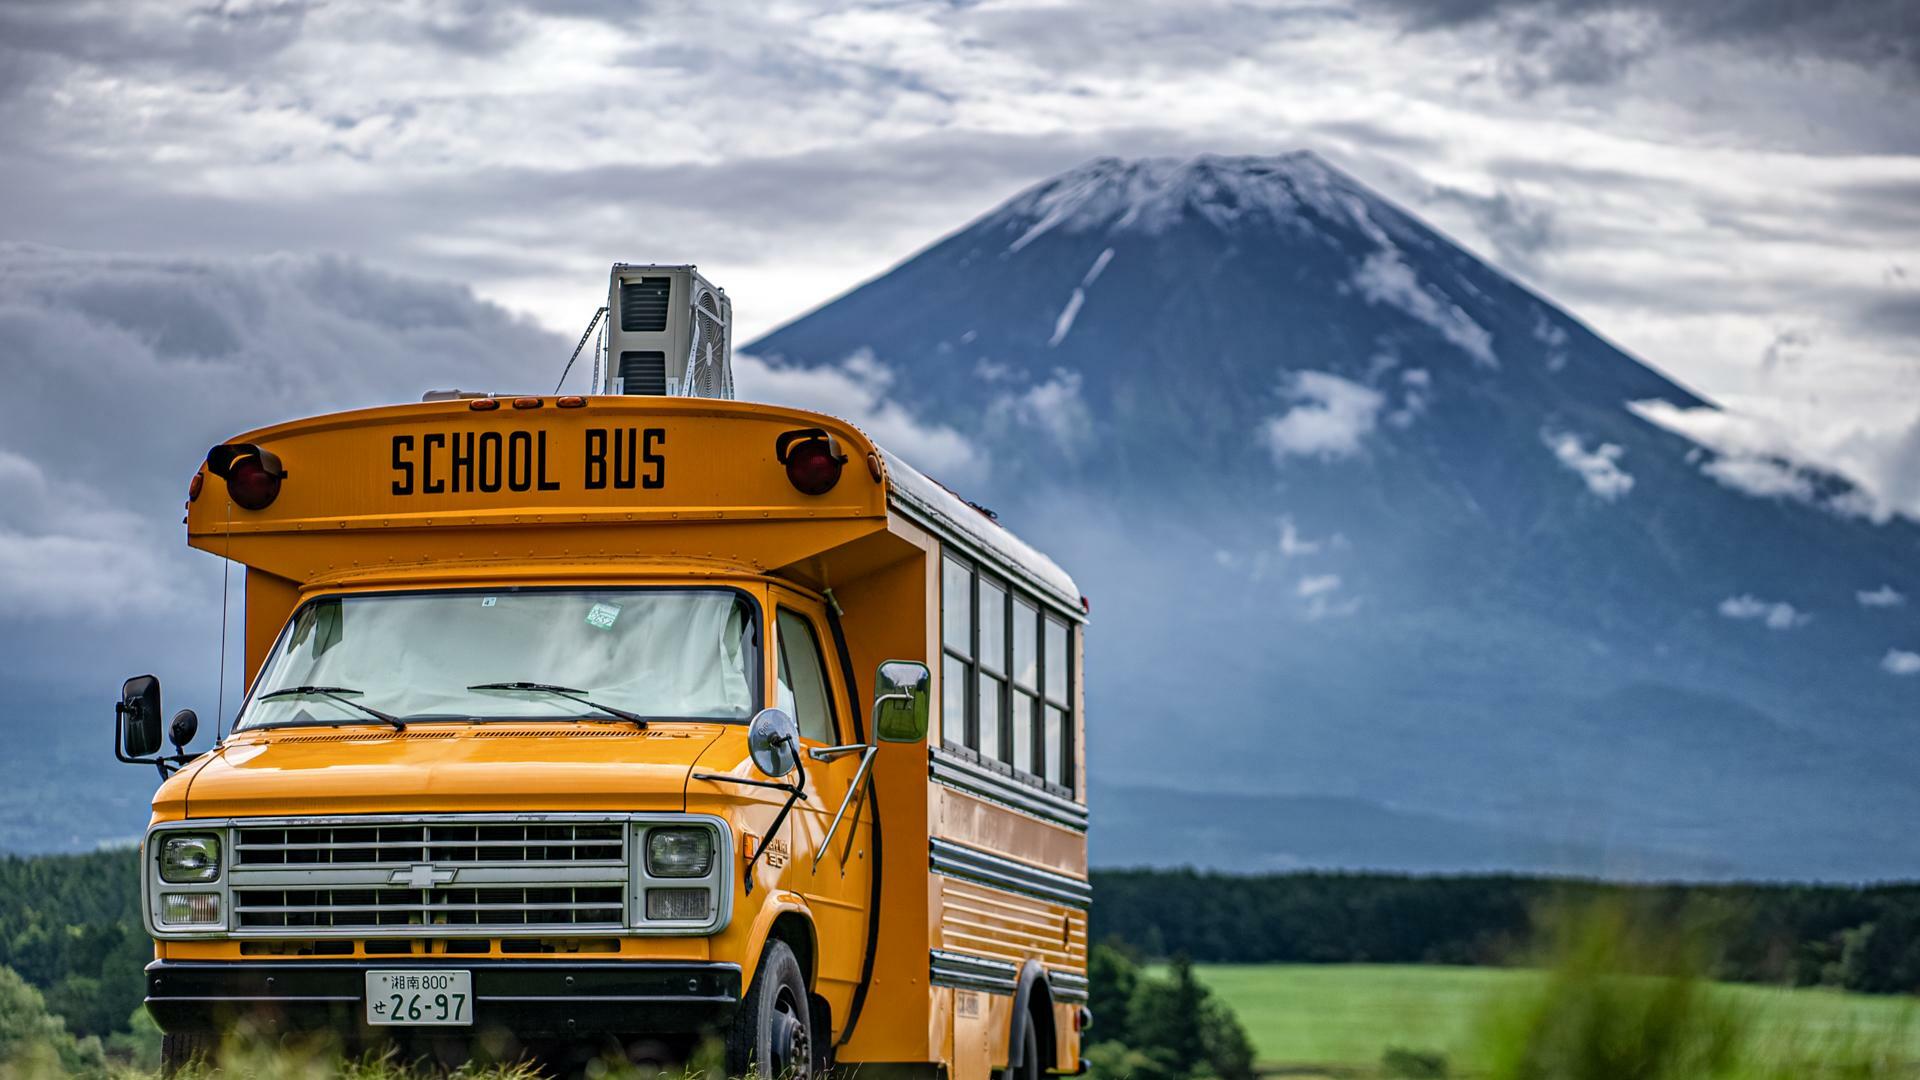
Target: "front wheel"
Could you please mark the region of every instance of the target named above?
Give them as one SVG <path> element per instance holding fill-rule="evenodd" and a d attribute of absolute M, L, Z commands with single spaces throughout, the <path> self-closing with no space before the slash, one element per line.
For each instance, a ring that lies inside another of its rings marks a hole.
<path fill-rule="evenodd" d="M 775 938 L 767 944 L 757 973 L 730 1026 L 726 1045 L 728 1076 L 735 1077 L 754 1075 L 772 1080 L 806 1080 L 814 1074 L 812 1022 L 803 974 L 789 946 Z"/>
<path fill-rule="evenodd" d="M 188 1032 L 184 1033 L 163 1033 L 161 1045 L 161 1076 L 172 1077 L 186 1071 L 210 1069 L 214 1065 L 218 1049 L 218 1040 L 212 1035 L 207 1033 Z"/>

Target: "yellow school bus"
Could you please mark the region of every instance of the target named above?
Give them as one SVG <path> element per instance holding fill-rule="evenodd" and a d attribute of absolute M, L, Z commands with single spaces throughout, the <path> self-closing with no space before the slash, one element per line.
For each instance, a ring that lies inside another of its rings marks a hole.
<path fill-rule="evenodd" d="M 324 1029 L 345 1041 L 482 1052 L 678 1052 L 705 1038 L 724 1041 L 730 1073 L 811 1075 L 831 1066 L 966 1080 L 1082 1071 L 1088 908 L 1081 662 L 1085 605 L 1070 577 L 991 518 L 830 415 L 693 396 L 468 396 L 319 416 L 250 431 L 216 447 L 191 479 L 188 543 L 244 567 L 245 704 L 211 752 L 163 755 L 159 684 L 148 675 L 127 681 L 117 712 L 119 755 L 165 772 L 142 848 L 144 914 L 155 945 L 146 996 L 171 1068 L 208 1053 L 241 1016 L 274 1030 Z M 179 715 L 171 733 L 188 742 L 196 720 Z"/>

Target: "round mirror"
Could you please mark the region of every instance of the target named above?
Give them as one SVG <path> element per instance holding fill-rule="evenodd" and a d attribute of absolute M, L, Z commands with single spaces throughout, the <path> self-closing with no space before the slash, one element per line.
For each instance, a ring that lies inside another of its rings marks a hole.
<path fill-rule="evenodd" d="M 749 753 L 754 764 L 760 771 L 773 778 L 783 778 L 791 772 L 797 763 L 798 745 L 798 731 L 796 722 L 790 714 L 778 708 L 768 708 L 756 715 L 750 724 L 747 735 Z"/>
<path fill-rule="evenodd" d="M 198 724 L 197 714 L 192 709 L 181 709 L 172 719 L 169 731 L 170 740 L 177 749 L 183 749 L 196 736 Z"/>

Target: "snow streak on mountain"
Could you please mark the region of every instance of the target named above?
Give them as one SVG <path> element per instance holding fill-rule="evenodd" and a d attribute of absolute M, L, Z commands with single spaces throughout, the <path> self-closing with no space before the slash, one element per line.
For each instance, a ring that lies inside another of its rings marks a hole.
<path fill-rule="evenodd" d="M 769 364 L 891 379 L 891 394 L 923 419 L 969 434 L 981 466 L 969 492 L 1070 566 L 1095 603 L 1088 670 L 1096 856 L 1102 863 L 1202 863 L 1247 871 L 1299 865 L 1548 869 L 1612 874 L 1877 878 L 1920 873 L 1914 731 L 1920 634 L 1911 612 L 1920 531 L 1842 480 L 1780 460 L 1722 457 L 1661 426 L 1677 410 L 1711 406 L 1318 158 L 1291 156 L 1095 162 L 1035 187 L 882 276 L 747 347 Z"/>

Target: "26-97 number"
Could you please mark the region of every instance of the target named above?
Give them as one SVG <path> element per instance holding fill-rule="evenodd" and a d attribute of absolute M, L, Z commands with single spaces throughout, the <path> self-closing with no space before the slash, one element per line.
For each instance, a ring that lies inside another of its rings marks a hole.
<path fill-rule="evenodd" d="M 367 1022 L 371 1025 L 470 1025 L 472 1021 L 471 973 L 464 971 L 372 971 L 367 973 Z"/>

